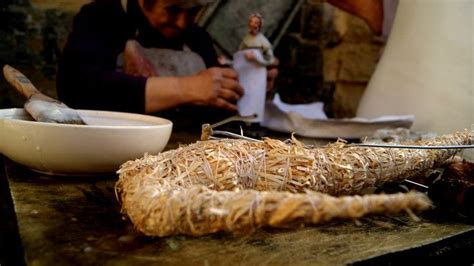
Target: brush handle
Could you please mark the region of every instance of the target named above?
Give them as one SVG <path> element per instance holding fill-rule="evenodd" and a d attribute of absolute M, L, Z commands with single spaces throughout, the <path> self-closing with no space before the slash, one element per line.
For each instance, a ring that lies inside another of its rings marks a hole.
<path fill-rule="evenodd" d="M 31 82 L 26 76 L 14 68 L 6 64 L 3 68 L 3 73 L 7 81 L 16 89 L 28 99 L 32 97 L 35 94 L 41 94 L 41 93 Z"/>

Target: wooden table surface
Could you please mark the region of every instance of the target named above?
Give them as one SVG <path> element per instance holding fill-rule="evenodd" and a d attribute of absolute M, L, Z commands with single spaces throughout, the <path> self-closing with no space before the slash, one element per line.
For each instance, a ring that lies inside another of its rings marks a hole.
<path fill-rule="evenodd" d="M 452 261 L 470 263 L 474 262 L 471 250 L 474 250 L 474 226 L 457 219 L 434 213 L 422 216 L 421 222 L 415 222 L 406 216 L 386 217 L 373 217 L 355 222 L 336 222 L 322 226 L 283 230 L 264 229 L 250 235 L 238 236 L 223 233 L 197 238 L 181 236 L 162 238 L 147 237 L 136 231 L 131 223 L 120 212 L 120 205 L 115 196 L 114 187 L 117 175 L 93 177 L 55 177 L 36 173 L 0 156 L 0 265 L 113 265 L 147 265 L 151 264 L 192 265 L 297 265 L 386 264 L 397 264 L 407 261 L 422 260 L 428 262 Z M 187 134 L 173 136 L 168 148 L 195 140 Z M 469 256 L 461 261 L 462 254 Z"/>

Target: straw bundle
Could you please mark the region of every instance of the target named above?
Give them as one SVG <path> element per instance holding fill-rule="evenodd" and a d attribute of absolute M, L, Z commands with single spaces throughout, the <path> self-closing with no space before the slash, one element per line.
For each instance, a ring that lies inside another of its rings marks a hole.
<path fill-rule="evenodd" d="M 120 176 L 116 188 L 121 197 L 123 210 L 139 230 L 148 235 L 165 236 L 176 234 L 200 235 L 221 231 L 247 231 L 264 226 L 282 227 L 294 224 L 315 224 L 335 218 L 357 218 L 369 213 L 394 213 L 406 210 L 422 210 L 430 206 L 429 201 L 423 194 L 352 196 L 339 198 L 309 191 L 316 191 L 336 195 L 360 193 L 364 188 L 381 185 L 390 181 L 400 181 L 437 166 L 456 154 L 457 150 L 415 150 L 368 148 L 348 146 L 343 142 L 337 142 L 323 148 L 309 149 L 295 139 L 289 144 L 273 139 L 266 139 L 262 142 L 251 142 L 243 140 L 226 139 L 200 142 L 123 164 L 118 172 Z M 443 136 L 416 144 L 430 146 L 472 144 L 474 137 L 474 131 Z"/>

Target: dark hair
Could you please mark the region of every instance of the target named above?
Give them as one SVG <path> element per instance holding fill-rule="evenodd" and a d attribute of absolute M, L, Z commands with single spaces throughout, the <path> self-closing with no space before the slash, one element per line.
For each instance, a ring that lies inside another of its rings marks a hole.
<path fill-rule="evenodd" d="M 159 0 L 144 0 L 144 8 L 147 10 L 151 10 Z"/>

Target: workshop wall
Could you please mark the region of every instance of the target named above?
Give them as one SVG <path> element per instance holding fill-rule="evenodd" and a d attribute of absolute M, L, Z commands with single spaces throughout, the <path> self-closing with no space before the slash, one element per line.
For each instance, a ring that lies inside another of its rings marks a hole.
<path fill-rule="evenodd" d="M 326 105 L 325 109 L 329 116 L 338 118 L 354 116 L 360 98 L 373 72 L 380 54 L 383 43 L 379 37 L 374 36 L 365 23 L 360 19 L 331 6 L 323 0 L 306 0 L 274 52 L 281 62 L 277 90 L 283 101 L 291 103 L 304 103 L 316 101 L 324 101 Z M 82 5 L 91 0 L 0 0 L 0 64 L 8 63 L 20 69 L 42 90 L 55 98 L 55 80 L 57 59 L 64 44 L 72 23 L 72 18 Z M 0 81 L 0 108 L 21 107 L 23 100 L 16 92 L 10 89 L 2 77 Z"/>
<path fill-rule="evenodd" d="M 334 7 L 322 0 L 306 0 L 275 53 L 281 60 L 281 72 L 278 89 L 283 101 L 293 103 L 301 103 L 319 101 L 325 102 L 325 110 L 329 117 L 341 118 L 354 116 L 360 99 L 374 70 L 383 46 L 382 38 L 374 35 L 363 20 Z"/>
<path fill-rule="evenodd" d="M 88 0 L 0 0 L 0 65 L 10 64 L 21 71 L 41 90 L 51 96 L 56 97 L 55 82 L 57 59 L 64 44 L 72 24 L 72 20 L 74 15 L 84 3 L 91 2 Z M 0 75 L 0 108 L 21 107 L 25 100 L 7 84 L 2 75 Z"/>

